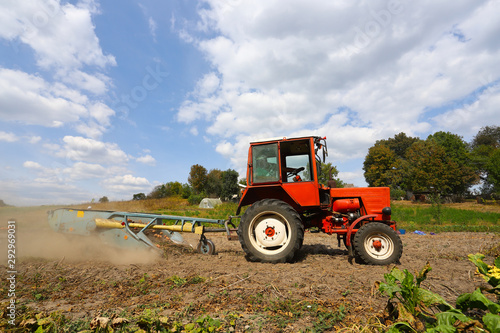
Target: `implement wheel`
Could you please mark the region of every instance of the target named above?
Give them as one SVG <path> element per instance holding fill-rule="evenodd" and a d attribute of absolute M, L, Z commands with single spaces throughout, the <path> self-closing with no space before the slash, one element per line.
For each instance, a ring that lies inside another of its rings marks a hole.
<path fill-rule="evenodd" d="M 245 251 L 247 260 L 255 262 L 280 263 L 290 262 L 302 245 L 304 236 L 304 227 L 298 213 L 289 205 L 282 201 L 274 199 L 265 199 L 255 203 L 250 207 L 246 211 L 242 216 L 238 231 L 239 240 L 244 251 Z"/>
<path fill-rule="evenodd" d="M 364 225 L 358 230 L 354 236 L 353 245 L 356 256 L 363 262 L 370 265 L 386 265 L 399 262 L 402 255 L 403 248 L 401 239 L 393 229 L 384 223 L 376 222 L 369 222 Z"/>
<path fill-rule="evenodd" d="M 211 240 L 207 239 L 203 239 L 205 240 L 200 240 L 197 246 L 197 252 L 201 254 L 208 254 L 212 255 L 215 254 L 215 247 L 214 243 Z"/>

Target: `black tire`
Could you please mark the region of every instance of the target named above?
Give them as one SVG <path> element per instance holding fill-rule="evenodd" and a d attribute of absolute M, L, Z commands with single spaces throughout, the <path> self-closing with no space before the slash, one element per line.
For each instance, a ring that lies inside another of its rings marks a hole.
<path fill-rule="evenodd" d="M 354 236 L 353 246 L 356 257 L 364 263 L 371 265 L 387 265 L 393 263 L 398 263 L 402 255 L 403 248 L 401 239 L 393 229 L 384 223 L 376 222 L 369 222 L 364 225 L 358 230 Z"/>
<path fill-rule="evenodd" d="M 304 227 L 299 215 L 291 206 L 284 202 L 276 199 L 265 199 L 255 203 L 245 211 L 241 219 L 238 229 L 239 240 L 243 250 L 245 251 L 247 260 L 254 262 L 277 263 L 291 262 L 303 243 L 304 235 Z"/>
<path fill-rule="evenodd" d="M 215 247 L 214 243 L 210 240 L 209 239 L 205 239 L 205 241 L 200 240 L 197 246 L 197 252 L 201 254 L 208 254 L 212 255 L 215 254 Z"/>

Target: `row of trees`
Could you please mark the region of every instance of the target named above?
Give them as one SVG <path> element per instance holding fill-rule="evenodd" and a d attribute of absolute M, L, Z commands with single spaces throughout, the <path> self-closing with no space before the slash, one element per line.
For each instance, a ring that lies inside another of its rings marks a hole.
<path fill-rule="evenodd" d="M 496 126 L 482 128 L 469 144 L 459 136 L 448 132 L 438 132 L 431 135 L 425 140 L 418 138 L 408 137 L 405 133 L 401 133 L 392 138 L 377 141 L 370 149 L 365 159 L 363 167 L 365 179 L 369 186 L 389 186 L 396 195 L 403 196 L 408 192 L 423 192 L 437 195 L 456 196 L 463 196 L 470 192 L 472 186 L 479 185 L 479 195 L 488 196 L 495 194 L 500 194 L 500 127 Z"/>
<path fill-rule="evenodd" d="M 147 195 L 143 193 L 138 193 L 133 195 L 133 200 L 155 199 L 173 196 L 180 196 L 189 200 L 190 203 L 195 204 L 199 203 L 203 197 L 220 198 L 224 200 L 230 199 L 234 196 L 239 194 L 238 177 L 238 173 L 234 170 L 230 169 L 223 171 L 217 169 L 213 169 L 208 172 L 206 168 L 197 164 L 191 167 L 188 182 L 184 184 L 177 181 L 165 183 L 157 186 Z"/>

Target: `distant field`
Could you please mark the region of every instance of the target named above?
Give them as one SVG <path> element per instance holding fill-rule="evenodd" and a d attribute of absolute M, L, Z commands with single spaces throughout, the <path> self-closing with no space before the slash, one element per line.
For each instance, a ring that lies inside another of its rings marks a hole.
<path fill-rule="evenodd" d="M 405 229 L 411 231 L 418 230 L 431 232 L 460 231 L 483 231 L 500 232 L 500 205 L 496 204 L 483 205 L 472 202 L 445 204 L 441 205 L 440 212 L 438 212 L 438 208 L 429 204 L 413 203 L 406 201 L 394 201 L 392 204 L 393 213 L 392 218 L 398 222 L 398 228 Z"/>

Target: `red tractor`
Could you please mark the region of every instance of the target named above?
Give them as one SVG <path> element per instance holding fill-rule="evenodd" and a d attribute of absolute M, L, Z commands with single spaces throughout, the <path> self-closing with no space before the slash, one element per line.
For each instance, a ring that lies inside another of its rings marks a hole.
<path fill-rule="evenodd" d="M 328 186 L 321 185 L 318 180 L 321 170 L 321 164 L 327 154 L 326 138 L 316 137 L 302 137 L 256 142 L 252 142 L 249 149 L 247 175 L 247 186 L 244 191 L 236 213 L 238 216 L 242 207 L 250 205 L 242 216 L 238 231 L 238 237 L 248 260 L 260 262 L 279 263 L 292 261 L 303 244 L 305 230 L 310 228 L 329 234 L 336 234 L 339 242 L 342 240 L 349 251 L 349 259 L 356 258 L 359 262 L 375 265 L 385 265 L 398 262 L 402 254 L 402 242 L 396 231 L 396 223 L 391 220 L 390 191 L 388 187 L 348 188 L 335 188 L 335 181 L 328 181 Z"/>

